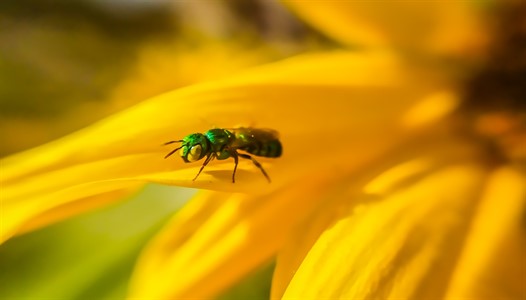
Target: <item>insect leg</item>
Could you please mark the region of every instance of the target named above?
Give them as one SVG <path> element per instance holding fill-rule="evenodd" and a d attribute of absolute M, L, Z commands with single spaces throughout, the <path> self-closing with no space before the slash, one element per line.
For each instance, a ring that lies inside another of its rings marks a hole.
<path fill-rule="evenodd" d="M 235 164 L 232 176 L 232 183 L 235 183 L 235 174 L 237 169 L 238 161 L 238 153 L 236 151 L 232 151 L 231 154 L 232 157 L 234 158 Z"/>
<path fill-rule="evenodd" d="M 200 174 L 204 168 L 215 156 L 211 153 L 212 154 L 208 154 L 204 162 L 199 171 L 195 177 L 192 181 L 195 181 Z"/>
<path fill-rule="evenodd" d="M 250 159 L 254 164 L 257 167 L 261 170 L 263 174 L 267 179 L 270 183 L 271 181 L 269 177 L 265 171 L 260 163 L 251 156 L 246 154 L 238 153 L 237 154 L 241 157 L 246 159 Z"/>

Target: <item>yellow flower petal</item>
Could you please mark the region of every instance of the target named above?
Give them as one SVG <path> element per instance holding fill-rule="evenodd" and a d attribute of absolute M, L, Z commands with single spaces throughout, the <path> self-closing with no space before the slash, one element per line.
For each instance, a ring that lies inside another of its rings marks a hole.
<path fill-rule="evenodd" d="M 407 128 L 401 118 L 420 100 L 443 90 L 447 82 L 404 63 L 384 53 L 355 53 L 337 52 L 327 54 L 308 55 L 261 67 L 228 79 L 187 87 L 149 100 L 59 141 L 1 160 L 2 203 L 5 219 L 16 215 L 16 221 L 7 220 L 0 233 L 0 241 L 14 234 L 23 223 L 54 207 L 96 195 L 94 186 L 101 184 L 103 193 L 111 192 L 111 182 L 116 183 L 114 190 L 126 188 L 122 180 L 159 182 L 191 187 L 254 193 L 268 193 L 310 172 L 337 167 L 357 167 L 377 157 L 421 128 Z M 240 162 L 238 180 L 235 185 L 231 184 L 232 161 L 213 162 L 196 181 L 192 181 L 201 163 L 185 164 L 175 157 L 165 160 L 164 156 L 171 148 L 159 146 L 164 142 L 181 138 L 190 133 L 205 131 L 214 125 L 229 128 L 241 125 L 273 128 L 279 131 L 284 148 L 283 157 L 274 160 L 261 159 L 273 181 L 270 186 L 250 162 Z"/>
<path fill-rule="evenodd" d="M 510 168 L 503 167 L 495 172 L 490 178 L 489 182 L 483 194 L 482 201 L 478 208 L 465 245 L 456 268 L 449 288 L 445 298 L 450 299 L 520 299 L 526 297 L 526 287 L 524 283 L 524 274 L 526 246 L 526 239 L 524 233 L 524 209 L 526 205 L 526 180 L 525 176 Z"/>
<path fill-rule="evenodd" d="M 398 183 L 403 182 L 414 176 L 420 176 L 431 168 L 429 159 L 420 159 L 399 165 L 384 173 L 374 180 L 366 185 L 363 189 L 364 194 L 356 191 L 361 191 L 364 185 L 364 181 L 368 179 L 371 175 L 355 174 L 350 178 L 346 176 L 335 182 L 333 187 L 327 189 L 323 202 L 324 206 L 318 210 L 313 212 L 304 222 L 297 225 L 294 234 L 291 234 L 283 248 L 278 252 L 277 262 L 274 273 L 271 295 L 272 300 L 281 298 L 290 282 L 303 260 L 324 230 L 335 223 L 339 219 L 346 215 L 352 206 L 357 205 L 355 200 L 366 197 L 365 195 L 370 195 L 373 199 L 382 193 L 391 192 Z M 370 166 L 366 169 L 377 169 L 382 166 Z M 343 201 L 342 198 L 350 198 Z"/>
<path fill-rule="evenodd" d="M 168 41 L 164 40 L 145 44 L 139 51 L 136 64 L 130 72 L 131 74 L 112 91 L 110 108 L 112 112 L 118 109 L 129 107 L 131 103 L 135 103 L 174 89 L 205 81 L 224 77 L 237 71 L 268 62 L 275 55 L 263 45 L 255 45 L 247 52 L 247 47 L 231 41 L 218 41 L 206 39 L 202 40 L 193 36 L 191 45 L 184 40 Z"/>
<path fill-rule="evenodd" d="M 60 206 L 53 206 L 50 210 L 41 212 L 40 210 L 38 214 L 27 223 L 23 224 L 23 222 L 27 219 L 27 215 L 21 214 L 19 215 L 23 225 L 23 227 L 19 229 L 19 235 L 51 224 L 81 213 L 98 208 L 105 205 L 113 199 L 123 198 L 137 190 L 138 186 L 131 184 L 129 188 L 125 188 L 89 197 L 82 198 L 74 202 L 70 202 Z M 9 220 L 17 220 L 14 218 L 9 218 Z"/>
<path fill-rule="evenodd" d="M 347 216 L 352 207 L 372 202 L 376 202 L 417 182 L 423 177 L 446 166 L 452 161 L 456 161 L 460 159 L 478 157 L 478 149 L 449 134 L 445 136 L 433 133 L 428 141 L 423 137 L 418 140 L 418 144 L 408 144 L 398 151 L 392 151 L 388 156 L 374 162 L 359 170 L 352 172 L 350 176 L 343 176 L 334 183 L 334 187 L 327 189 L 323 208 L 315 212 L 303 223 L 297 225 L 296 233 L 291 236 L 279 253 L 273 279 L 271 298 L 276 299 L 281 298 L 291 280 L 305 257 L 321 234 L 338 220 Z M 376 174 L 381 169 L 381 175 Z M 408 157 L 413 159 L 406 161 Z"/>
<path fill-rule="evenodd" d="M 339 298 L 352 299 L 381 298 L 386 299 L 427 299 L 443 295 L 446 284 L 460 249 L 469 220 L 473 201 L 477 200 L 478 188 L 483 181 L 485 172 L 479 168 L 471 165 L 460 165 L 445 168 L 426 177 L 415 184 L 384 199 L 362 205 L 356 206 L 352 215 L 341 220 L 323 233 L 306 257 L 285 292 L 283 299 L 335 299 Z"/>
<path fill-rule="evenodd" d="M 84 209 L 91 209 L 99 207 L 122 197 L 139 188 L 143 184 L 133 179 L 124 179 L 122 180 L 114 180 L 91 182 L 77 185 L 54 192 L 49 193 L 39 194 L 28 199 L 20 198 L 15 198 L 2 202 L 2 213 L 0 225 L 0 241 L 4 241 L 17 233 L 22 233 L 39 227 L 39 225 L 47 225 L 51 223 L 84 211 Z M 73 203 L 70 199 L 74 199 Z"/>
<path fill-rule="evenodd" d="M 469 1 L 325 1 L 293 1 L 283 0 L 283 2 L 301 17 L 328 35 L 350 46 L 367 47 L 393 47 L 398 49 L 423 51 L 435 54 L 461 54 L 465 57 L 474 54 L 480 54 L 480 50 L 487 42 L 487 29 L 481 19 L 483 5 L 477 2 Z"/>
<path fill-rule="evenodd" d="M 257 267 L 268 261 L 282 245 L 288 236 L 291 228 L 298 222 L 322 205 L 320 194 L 324 192 L 324 187 L 330 180 L 331 176 L 304 179 L 299 184 L 302 188 L 295 187 L 280 191 L 270 196 L 256 197 L 240 194 L 202 193 L 200 197 L 191 201 L 157 237 L 144 252 L 138 264 L 131 286 L 131 299 L 203 299 L 212 297 L 239 280 Z"/>
<path fill-rule="evenodd" d="M 314 210 L 303 220 L 294 226 L 291 233 L 284 244 L 278 252 L 277 261 L 272 282 L 271 299 L 280 299 L 305 256 L 323 231 L 325 229 L 335 221 L 338 217 L 348 206 L 352 204 L 352 201 L 345 202 L 339 201 L 341 195 L 346 193 L 341 187 L 348 187 L 339 180 L 333 184 L 328 185 L 321 201 L 322 205 L 318 209 Z M 302 205 L 302 202 L 296 205 Z"/>

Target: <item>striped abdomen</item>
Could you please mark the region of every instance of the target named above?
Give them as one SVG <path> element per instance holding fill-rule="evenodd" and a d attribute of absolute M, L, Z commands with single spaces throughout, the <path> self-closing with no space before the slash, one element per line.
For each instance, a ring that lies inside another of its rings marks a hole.
<path fill-rule="evenodd" d="M 238 148 L 247 152 L 254 155 L 263 157 L 276 158 L 281 156 L 282 152 L 282 146 L 279 140 L 272 140 L 268 141 L 254 141 L 250 143 L 245 146 Z"/>
<path fill-rule="evenodd" d="M 254 155 L 263 157 L 276 158 L 281 156 L 282 152 L 282 145 L 278 138 L 278 134 L 275 130 L 267 129 L 243 128 L 234 129 L 235 135 L 235 140 L 232 146 L 237 149 L 242 150 Z"/>

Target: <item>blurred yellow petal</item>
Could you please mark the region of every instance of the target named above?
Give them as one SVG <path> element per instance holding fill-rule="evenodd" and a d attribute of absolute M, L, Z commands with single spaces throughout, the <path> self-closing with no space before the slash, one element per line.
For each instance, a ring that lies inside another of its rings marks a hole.
<path fill-rule="evenodd" d="M 343 167 L 355 168 L 375 158 L 421 129 L 405 127 L 402 117 L 423 99 L 447 89 L 447 84 L 436 73 L 430 74 L 405 64 L 384 53 L 363 54 L 337 52 L 326 54 L 308 55 L 261 67 L 235 77 L 187 87 L 153 98 L 114 116 L 56 142 L 1 160 L 2 170 L 1 176 L 3 213 L 8 219 L 1 228 L 0 239 L 4 240 L 18 231 L 23 224 L 42 213 L 86 197 L 91 199 L 99 193 L 108 193 L 114 190 L 126 189 L 140 181 L 150 181 L 199 188 L 255 193 L 267 193 L 277 189 L 309 172 Z M 203 132 L 215 126 L 230 128 L 241 125 L 274 128 L 280 132 L 284 150 L 284 156 L 275 160 L 262 160 L 273 181 L 270 186 L 251 163 L 244 161 L 240 163 L 238 181 L 232 185 L 230 181 L 233 165 L 231 161 L 215 162 L 206 168 L 198 180 L 192 181 L 201 164 L 185 164 L 179 159 L 162 159 L 171 148 L 159 146 L 164 142 L 181 138 L 190 133 Z M 325 159 L 310 159 L 321 154 Z"/>
<path fill-rule="evenodd" d="M 449 288 L 445 298 L 450 299 L 495 299 L 499 298 L 514 299 L 522 299 L 526 297 L 526 286 L 524 282 L 524 274 L 526 246 L 524 223 L 524 210 L 526 206 L 526 176 L 506 166 L 493 173 L 483 193 L 482 201 L 478 208 L 463 250 L 456 268 Z"/>
<path fill-rule="evenodd" d="M 479 194 L 478 188 L 484 180 L 486 171 L 473 165 L 466 164 L 443 168 L 429 175 L 412 185 L 380 200 L 357 205 L 350 216 L 339 221 L 321 235 L 308 254 L 293 278 L 284 294 L 283 299 L 362 299 L 371 298 L 394 299 L 427 299 L 443 295 L 468 227 L 473 205 Z"/>
<path fill-rule="evenodd" d="M 425 176 L 446 166 L 451 162 L 465 159 L 479 157 L 478 150 L 461 140 L 450 135 L 440 135 L 435 132 L 429 140 L 425 138 L 420 138 L 418 144 L 408 144 L 398 151 L 392 151 L 388 157 L 376 161 L 359 170 L 352 172 L 350 176 L 345 176 L 334 182 L 333 187 L 327 188 L 323 202 L 325 207 L 314 212 L 302 223 L 298 224 L 295 232 L 279 252 L 274 274 L 271 297 L 273 299 L 281 298 L 287 287 L 303 260 L 322 233 L 339 219 L 347 217 L 354 207 L 376 202 L 419 181 Z M 411 160 L 406 161 L 409 156 Z"/>
<path fill-rule="evenodd" d="M 419 159 L 399 165 L 383 173 L 363 188 L 364 184 L 369 178 L 370 174 L 355 174 L 350 177 L 341 178 L 326 190 L 323 202 L 323 207 L 314 212 L 301 223 L 297 224 L 296 228 L 278 254 L 272 285 L 271 299 L 280 299 L 303 260 L 324 230 L 335 223 L 338 219 L 347 215 L 350 208 L 357 205 L 355 199 L 369 198 L 373 200 L 378 200 L 378 195 L 391 191 L 398 183 L 407 181 L 411 176 L 420 176 L 431 168 L 431 163 L 425 159 Z M 380 166 L 370 165 L 365 169 L 372 170 L 385 168 L 385 162 L 380 162 Z"/>
<path fill-rule="evenodd" d="M 217 41 L 201 38 L 189 45 L 179 40 L 175 42 L 168 42 L 145 44 L 140 50 L 136 65 L 129 71 L 129 76 L 114 89 L 112 90 L 109 111 L 114 112 L 129 107 L 131 103 L 136 103 L 149 98 L 175 89 L 205 81 L 221 78 L 240 70 L 266 63 L 274 56 L 263 45 L 250 47 L 250 51 L 247 51 L 247 47 L 231 41 Z"/>
<path fill-rule="evenodd" d="M 318 200 L 322 203 L 317 209 L 310 211 L 309 215 L 303 219 L 299 220 L 291 230 L 291 232 L 277 254 L 277 261 L 273 276 L 271 294 L 271 299 L 280 299 L 305 256 L 323 231 L 336 220 L 341 215 L 347 211 L 349 206 L 353 205 L 353 201 L 340 201 L 343 194 L 344 196 L 349 188 L 348 182 L 351 182 L 351 186 L 359 185 L 360 181 L 359 176 L 346 176 L 343 178 L 337 178 L 326 187 L 322 199 Z M 299 202 L 298 206 L 304 205 Z"/>
<path fill-rule="evenodd" d="M 346 1 L 295 1 L 283 0 L 284 3 L 302 18 L 331 37 L 345 44 L 356 47 L 391 47 L 412 52 L 416 50 L 436 54 L 460 54 L 464 56 L 479 54 L 487 42 L 488 29 L 482 19 L 483 9 L 487 6 L 489 1 Z"/>
<path fill-rule="evenodd" d="M 84 184 L 80 184 L 54 192 L 34 195 L 30 198 L 14 198 L 2 202 L 1 240 L 4 241 L 17 233 L 23 233 L 31 229 L 36 229 L 43 225 L 48 225 L 53 222 L 59 221 L 66 217 L 105 205 L 116 199 L 119 199 L 138 189 L 142 184 L 135 179 L 123 179 L 121 180 L 114 180 L 90 182 Z"/>
<path fill-rule="evenodd" d="M 136 268 L 131 287 L 131 298 L 138 299 L 208 299 L 241 279 L 254 269 L 271 259 L 287 238 L 293 226 L 312 212 L 323 207 L 320 194 L 324 192 L 324 186 L 331 181 L 332 175 L 321 177 L 312 177 L 297 183 L 296 187 L 277 191 L 269 196 L 257 197 L 241 194 L 202 193 L 200 197 L 192 200 L 157 237 L 144 252 Z"/>
<path fill-rule="evenodd" d="M 62 220 L 100 207 L 105 205 L 113 199 L 124 198 L 138 189 L 141 185 L 135 185 L 131 184 L 129 188 L 125 188 L 89 197 L 82 198 L 74 202 L 70 202 L 60 206 L 59 205 L 53 206 L 50 210 L 46 211 L 41 210 L 27 223 L 23 227 L 19 229 L 19 235 L 54 223 Z M 27 219 L 27 215 L 21 213 L 18 217 L 22 222 Z M 16 221 L 16 218 L 9 218 L 9 221 Z M 1 225 L 5 226 L 8 224 L 3 224 Z"/>
<path fill-rule="evenodd" d="M 437 121 L 450 113 L 458 106 L 460 101 L 458 95 L 449 91 L 442 91 L 431 95 L 421 101 L 405 114 L 403 121 L 407 127 L 421 127 Z"/>

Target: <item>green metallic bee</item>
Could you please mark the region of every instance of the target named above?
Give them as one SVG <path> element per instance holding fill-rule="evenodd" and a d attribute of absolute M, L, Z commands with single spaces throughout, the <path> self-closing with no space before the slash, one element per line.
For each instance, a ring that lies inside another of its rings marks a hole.
<path fill-rule="evenodd" d="M 231 157 L 234 158 L 235 165 L 232 176 L 232 182 L 235 183 L 235 175 L 238 163 L 238 157 L 249 159 L 260 169 L 270 183 L 270 179 L 260 163 L 251 156 L 247 154 L 238 152 L 240 150 L 258 156 L 272 158 L 280 157 L 282 153 L 282 146 L 278 138 L 278 133 L 270 129 L 243 128 L 229 129 L 218 129 L 209 130 L 203 134 L 199 133 L 194 133 L 187 136 L 180 140 L 166 142 L 164 145 L 168 145 L 174 143 L 182 143 L 181 147 L 176 148 L 165 156 L 166 159 L 180 149 L 180 155 L 186 163 L 197 161 L 205 157 L 206 158 L 198 173 L 193 180 L 195 181 L 205 166 L 215 158 L 219 160 L 223 160 Z"/>

